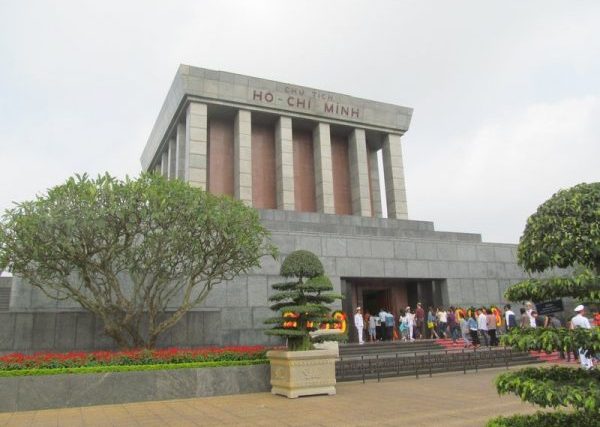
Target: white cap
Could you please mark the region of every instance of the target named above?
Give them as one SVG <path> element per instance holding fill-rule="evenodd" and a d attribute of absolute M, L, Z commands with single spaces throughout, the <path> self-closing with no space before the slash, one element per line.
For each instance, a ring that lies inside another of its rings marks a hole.
<path fill-rule="evenodd" d="M 361 308 L 359 305 L 356 309 L 356 311 L 361 310 Z"/>
<path fill-rule="evenodd" d="M 584 310 L 584 306 L 580 304 L 579 306 L 578 304 L 577 308 L 576 306 L 574 310 L 575 312 L 579 312 L 583 310 Z"/>

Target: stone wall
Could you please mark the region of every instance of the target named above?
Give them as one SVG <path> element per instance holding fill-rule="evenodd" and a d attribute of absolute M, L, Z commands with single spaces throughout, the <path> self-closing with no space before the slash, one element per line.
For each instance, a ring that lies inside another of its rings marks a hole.
<path fill-rule="evenodd" d="M 16 377 L 0 377 L 0 412 L 8 412 L 98 405 L 188 398 L 247 393 L 265 392 L 270 389 L 270 365 L 259 365 L 205 368 L 197 368 L 128 372 L 115 372 L 92 374 L 70 374 Z"/>
<path fill-rule="evenodd" d="M 76 311 L 61 311 L 57 312 L 10 312 L 0 313 L 0 355 L 12 352 L 58 351 L 85 350 L 105 350 L 117 348 L 113 340 L 103 333 L 103 322 L 88 312 Z M 262 310 L 257 310 L 260 321 L 252 322 L 252 311 L 248 323 L 245 314 L 239 316 L 232 310 L 224 309 L 220 311 L 193 311 L 186 314 L 174 327 L 163 334 L 157 343 L 158 347 L 184 347 L 238 345 L 274 345 L 280 342 L 275 338 L 266 336 L 260 329 L 264 317 Z M 222 316 L 230 318 L 225 324 L 220 321 Z"/>

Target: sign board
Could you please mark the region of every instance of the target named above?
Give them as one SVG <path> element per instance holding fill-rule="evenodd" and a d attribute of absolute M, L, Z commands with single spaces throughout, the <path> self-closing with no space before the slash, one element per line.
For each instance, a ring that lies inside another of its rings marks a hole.
<path fill-rule="evenodd" d="M 553 300 L 535 304 L 537 313 L 541 315 L 545 315 L 553 313 L 562 312 L 564 309 L 562 298 L 557 300 Z"/>

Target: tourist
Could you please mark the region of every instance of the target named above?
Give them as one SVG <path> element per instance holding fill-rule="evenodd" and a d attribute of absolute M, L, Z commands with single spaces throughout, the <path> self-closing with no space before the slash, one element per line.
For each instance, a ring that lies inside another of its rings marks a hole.
<path fill-rule="evenodd" d="M 515 313 L 512 311 L 511 306 L 512 305 L 508 304 L 504 306 L 505 324 L 505 331 L 507 332 L 516 327 L 517 326 Z"/>
<path fill-rule="evenodd" d="M 379 316 L 375 316 L 376 324 L 376 340 L 381 340 L 382 338 L 382 320 Z"/>
<path fill-rule="evenodd" d="M 583 305 L 579 305 L 573 310 L 578 314 L 571 319 L 571 328 L 574 329 L 578 328 L 591 329 L 590 321 L 584 316 L 585 311 Z M 588 356 L 588 350 L 583 348 L 579 348 L 578 350 L 581 367 L 588 370 L 593 368 L 593 359 Z"/>
<path fill-rule="evenodd" d="M 562 327 L 561 321 L 557 318 L 555 317 L 553 313 L 549 313 L 546 317 L 545 323 L 543 327 L 553 329 L 558 329 Z M 559 355 L 561 359 L 565 359 L 565 355 L 564 350 L 565 349 L 561 348 L 559 350 Z"/>
<path fill-rule="evenodd" d="M 447 336 L 448 314 L 444 308 L 442 307 L 438 307 L 436 315 L 438 323 L 438 334 L 440 338 L 446 338 Z"/>
<path fill-rule="evenodd" d="M 525 308 L 520 308 L 521 319 L 520 320 L 520 328 L 522 329 L 526 329 L 531 327 L 530 317 L 529 316 Z"/>
<path fill-rule="evenodd" d="M 370 320 L 371 315 L 369 310 L 365 310 L 365 312 L 363 318 L 364 322 L 363 333 L 363 337 L 365 337 L 368 341 L 368 328 Z"/>
<path fill-rule="evenodd" d="M 544 327 L 554 329 L 558 329 L 562 327 L 562 324 L 560 320 L 554 314 L 550 313 L 546 316 L 546 320 L 544 326 Z"/>
<path fill-rule="evenodd" d="M 406 306 L 406 316 L 408 327 L 408 336 L 410 341 L 414 341 L 415 337 L 415 317 L 414 313 L 411 312 L 411 310 L 410 306 Z"/>
<path fill-rule="evenodd" d="M 433 307 L 430 306 L 428 310 L 427 317 L 427 324 L 428 334 L 429 338 L 434 338 L 439 339 L 439 337 L 436 331 L 436 317 L 433 312 Z"/>
<path fill-rule="evenodd" d="M 535 319 L 532 314 L 534 310 L 533 307 L 533 303 L 529 302 L 527 302 L 526 305 L 526 310 L 529 320 L 531 329 L 532 328 L 536 328 L 536 323 Z"/>
<path fill-rule="evenodd" d="M 492 346 L 497 346 L 498 344 L 497 334 L 496 332 L 497 328 L 496 317 L 491 311 L 487 314 L 487 333 L 489 336 L 489 345 Z"/>
<path fill-rule="evenodd" d="M 572 347 L 567 351 L 567 362 L 571 362 L 571 355 L 573 356 L 574 360 L 577 360 L 579 356 L 576 348 Z M 566 323 L 566 328 L 569 329 L 573 329 L 573 327 L 570 319 Z"/>
<path fill-rule="evenodd" d="M 416 328 L 415 336 L 420 339 L 423 339 L 425 335 L 424 333 L 425 319 L 425 312 L 423 308 L 422 307 L 421 303 L 417 303 L 417 307 L 414 314 L 415 318 Z"/>
<path fill-rule="evenodd" d="M 489 346 L 488 330 L 487 325 L 487 313 L 485 308 L 481 308 L 478 315 L 477 316 L 478 330 L 482 340 L 485 346 Z"/>
<path fill-rule="evenodd" d="M 369 341 L 374 342 L 376 341 L 376 326 L 377 316 L 370 315 L 368 321 L 368 325 Z"/>
<path fill-rule="evenodd" d="M 459 322 L 462 338 L 464 342 L 464 348 L 470 347 L 468 346 L 471 345 L 470 336 L 470 331 L 468 319 L 464 317 L 462 317 Z"/>
<path fill-rule="evenodd" d="M 456 320 L 455 308 L 451 306 L 448 312 L 447 313 L 447 318 L 448 330 L 453 343 L 456 343 L 457 340 L 460 332 L 459 331 L 460 329 L 457 321 Z"/>
<path fill-rule="evenodd" d="M 468 323 L 469 331 L 471 339 L 471 342 L 474 348 L 475 348 L 479 347 L 480 343 L 478 335 L 478 331 L 479 327 L 478 324 L 478 320 L 476 317 L 476 313 L 474 310 L 471 314 L 470 318 L 468 319 Z"/>
<path fill-rule="evenodd" d="M 399 316 L 399 329 L 402 342 L 403 341 L 407 341 L 407 339 L 410 339 L 409 334 L 408 318 L 405 311 L 401 310 Z"/>
<path fill-rule="evenodd" d="M 385 309 L 385 308 L 382 307 L 378 315 L 379 317 L 381 326 L 380 327 L 380 338 L 383 342 L 387 340 L 387 330 L 386 319 L 388 314 Z"/>
<path fill-rule="evenodd" d="M 357 307 L 356 312 L 354 316 L 354 323 L 357 330 L 358 336 L 358 341 L 360 345 L 364 344 L 363 338 L 363 334 L 364 322 L 363 317 L 361 313 L 361 307 Z"/>
<path fill-rule="evenodd" d="M 385 326 L 386 332 L 386 336 L 387 340 L 391 341 L 393 340 L 394 322 L 394 317 L 391 313 L 386 311 Z"/>
<path fill-rule="evenodd" d="M 546 316 L 540 315 L 539 315 L 537 311 L 533 310 L 530 315 L 534 318 L 536 327 L 545 327 L 547 319 L 546 320 Z"/>

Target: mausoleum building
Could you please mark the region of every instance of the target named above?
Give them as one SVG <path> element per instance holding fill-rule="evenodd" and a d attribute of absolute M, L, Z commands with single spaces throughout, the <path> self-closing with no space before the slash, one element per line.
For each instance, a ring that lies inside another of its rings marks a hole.
<path fill-rule="evenodd" d="M 402 137 L 409 129 L 413 109 L 301 86 L 230 73 L 180 65 L 142 154 L 142 170 L 158 172 L 171 179 L 181 179 L 212 193 L 229 195 L 259 210 L 261 219 L 284 257 L 296 249 L 307 249 L 319 256 L 337 291 L 345 295 L 340 307 L 349 314 L 359 305 L 374 313 L 384 306 L 395 314 L 408 305 L 487 305 L 504 303 L 503 294 L 508 285 L 523 279 L 526 274 L 516 265 L 516 245 L 482 242 L 480 234 L 436 231 L 432 222 L 409 219 L 402 153 Z M 163 338 L 161 345 L 256 344 L 273 342 L 262 332 L 264 318 L 271 316 L 268 299 L 272 284 L 282 280 L 278 275 L 281 260 L 264 259 L 260 269 L 214 288 L 205 302 L 187 316 Z M 16 278 L 12 285 L 9 310 L 0 316 L 13 323 L 0 330 L 0 351 L 20 349 L 109 347 L 111 342 L 101 335 L 101 326 L 74 303 L 51 301 L 29 286 L 19 286 Z M 74 322 L 74 338 L 67 343 L 58 328 Z M 36 325 L 42 325 L 46 333 L 36 341 Z M 3 338 L 12 327 L 13 339 Z"/>

